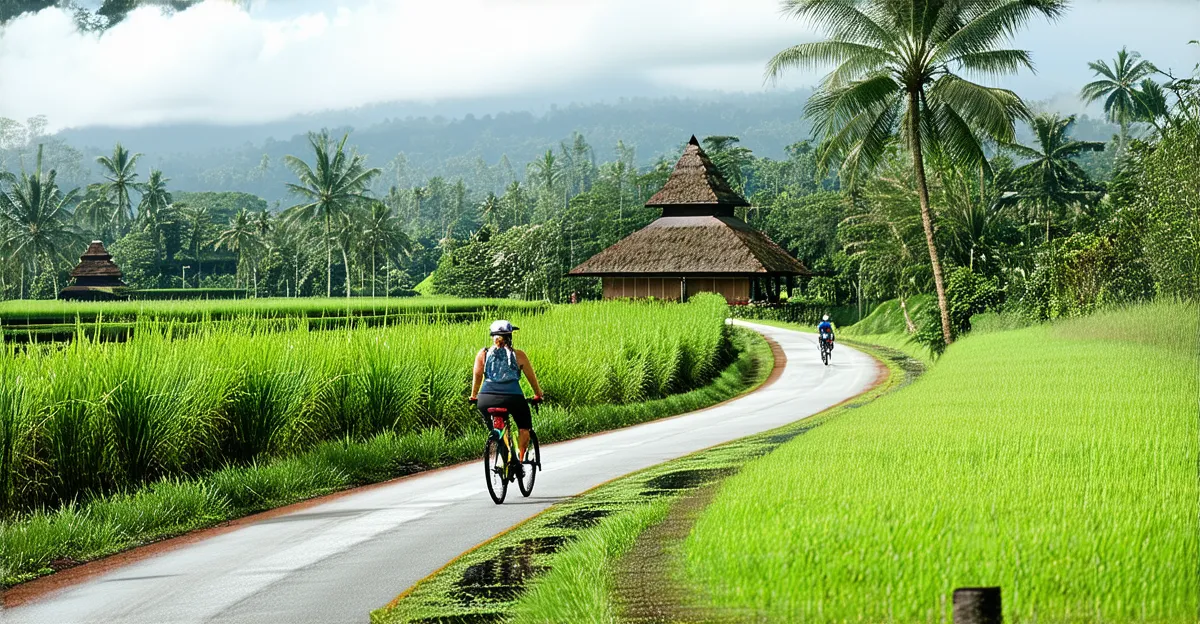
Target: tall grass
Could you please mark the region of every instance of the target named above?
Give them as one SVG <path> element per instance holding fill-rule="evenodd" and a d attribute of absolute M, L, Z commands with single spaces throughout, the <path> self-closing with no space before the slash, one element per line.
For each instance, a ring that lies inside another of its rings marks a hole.
<path fill-rule="evenodd" d="M 19 352 L 11 347 L 0 356 L 0 445 L 0 484 L 6 513 L 85 498 L 95 493 L 130 489 L 161 478 L 194 474 L 227 465 L 290 456 L 330 439 L 365 439 L 383 432 L 408 433 L 434 428 L 454 433 L 476 425 L 477 418 L 466 401 L 472 357 L 488 341 L 486 323 L 452 323 L 436 319 L 381 328 L 310 332 L 301 320 L 293 329 L 264 331 L 261 319 L 214 325 L 180 340 L 172 336 L 172 324 L 143 321 L 131 341 L 120 344 L 80 340 L 65 346 L 32 345 Z M 574 305 L 513 315 L 518 326 L 517 345 L 529 353 L 547 394 L 563 407 L 635 403 L 702 386 L 715 376 L 730 359 L 724 304 L 719 297 L 700 297 L 686 305 L 611 302 Z"/>
<path fill-rule="evenodd" d="M 97 497 L 85 503 L 71 503 L 58 508 L 26 513 L 9 522 L 0 520 L 0 585 L 10 585 L 50 572 L 51 563 L 64 560 L 85 561 L 161 538 L 357 485 L 373 483 L 425 469 L 478 457 L 483 432 L 474 428 L 453 436 L 438 427 L 401 434 L 390 431 L 362 440 L 343 438 L 321 443 L 301 453 L 284 458 L 232 465 L 191 478 L 167 477 L 130 492 Z M 538 437 L 546 443 L 669 416 L 714 405 L 762 383 L 770 372 L 772 357 L 766 341 L 748 331 L 735 329 L 731 335 L 738 357 L 710 383 L 688 392 L 633 405 L 594 405 L 568 409 L 552 403 L 543 407 L 537 418 Z"/>
<path fill-rule="evenodd" d="M 687 574 L 713 611 L 749 614 L 762 621 L 944 622 L 949 620 L 950 591 L 961 586 L 1000 585 L 1004 591 L 1005 622 L 1195 622 L 1200 598 L 1200 534 L 1196 402 L 1200 386 L 1200 312 L 1195 305 L 1156 304 L 1048 326 L 970 336 L 951 347 L 933 369 L 905 390 L 839 416 L 750 465 L 728 481 L 697 522 L 687 542 Z"/>

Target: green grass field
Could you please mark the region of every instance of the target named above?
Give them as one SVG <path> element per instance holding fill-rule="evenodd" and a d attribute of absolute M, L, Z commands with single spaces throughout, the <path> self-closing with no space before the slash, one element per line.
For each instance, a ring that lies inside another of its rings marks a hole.
<path fill-rule="evenodd" d="M 1197 442 L 1200 313 L 1194 305 L 1155 304 L 1057 324 L 971 336 L 954 345 L 931 371 L 905 390 L 842 415 L 750 465 L 728 481 L 698 521 L 687 542 L 686 574 L 708 610 L 752 615 L 762 621 L 949 622 L 950 594 L 955 587 L 998 584 L 1004 591 L 1005 622 L 1195 622 L 1200 601 Z"/>

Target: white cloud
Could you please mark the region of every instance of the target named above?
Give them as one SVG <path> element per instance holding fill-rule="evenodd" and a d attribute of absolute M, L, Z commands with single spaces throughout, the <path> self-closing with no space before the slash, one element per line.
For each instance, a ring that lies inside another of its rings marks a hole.
<path fill-rule="evenodd" d="M 332 9 L 328 0 L 259 0 L 249 13 L 224 0 L 210 0 L 186 11 L 167 16 L 152 8 L 140 9 L 101 37 L 77 33 L 68 14 L 55 8 L 11 22 L 0 35 L 0 116 L 22 119 L 45 113 L 53 128 L 98 124 L 143 125 L 166 122 L 248 123 L 280 119 L 297 114 L 399 100 L 425 101 L 585 90 L 593 94 L 607 85 L 644 83 L 669 88 L 753 91 L 763 88 L 761 68 L 770 55 L 789 44 L 814 38 L 810 27 L 780 17 L 778 0 L 340 0 Z M 1110 57 L 1123 43 L 1161 64 L 1189 70 L 1197 48 L 1185 45 L 1200 14 L 1195 0 L 1083 0 L 1057 25 L 1033 25 L 1016 43 L 1032 50 L 1041 71 L 1002 81 L 1032 100 L 1075 91 L 1089 77 L 1085 61 Z M 814 84 L 815 74 L 791 74 L 784 86 Z"/>
<path fill-rule="evenodd" d="M 212 0 L 171 16 L 141 8 L 101 37 L 76 33 L 68 14 L 55 8 L 14 21 L 0 39 L 0 115 L 19 119 L 45 113 L 54 127 L 103 124 L 138 125 L 172 121 L 255 122 L 282 118 L 293 114 L 397 100 L 423 100 L 517 94 L 583 83 L 597 77 L 662 78 L 664 84 L 706 85 L 704 66 L 737 64 L 751 73 L 731 84 L 728 71 L 714 71 L 707 82 L 709 88 L 731 90 L 761 84 L 761 65 L 774 50 L 805 35 L 799 24 L 778 19 L 777 0 L 459 0 L 425 1 L 347 0 L 334 10 L 279 17 L 244 11 L 222 0 Z M 674 71 L 685 78 L 669 80 Z"/>

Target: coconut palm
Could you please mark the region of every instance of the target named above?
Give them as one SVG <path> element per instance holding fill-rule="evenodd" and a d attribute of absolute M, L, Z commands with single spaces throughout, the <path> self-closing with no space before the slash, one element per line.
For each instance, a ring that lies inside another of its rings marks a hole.
<path fill-rule="evenodd" d="M 534 177 L 541 185 L 543 190 L 549 192 L 556 186 L 561 178 L 561 169 L 555 156 L 552 150 L 547 150 L 545 154 L 539 159 L 533 162 Z"/>
<path fill-rule="evenodd" d="M 994 76 L 1033 68 L 1028 51 L 999 47 L 1034 16 L 1057 17 L 1066 8 L 1064 0 L 783 0 L 784 11 L 794 17 L 809 19 L 827 30 L 828 40 L 797 45 L 777 53 L 767 64 L 767 79 L 778 78 L 786 69 L 836 65 L 804 108 L 824 138 L 819 161 L 825 166 L 834 161 L 841 161 L 843 181 L 852 187 L 879 164 L 889 143 L 898 137 L 912 156 L 922 219 L 941 317 L 943 337 L 947 345 L 953 340 L 941 264 L 936 249 L 925 164 L 925 155 L 935 155 L 951 163 L 975 167 L 986 162 L 980 137 L 1011 143 L 1016 120 L 1029 115 L 1017 94 L 970 81 L 958 73 Z"/>
<path fill-rule="evenodd" d="M 356 206 L 342 212 L 338 213 L 332 222 L 331 240 L 336 243 L 342 256 L 345 269 L 345 292 L 348 299 L 351 295 L 351 264 L 349 260 L 351 250 L 358 248 L 364 232 L 362 210 Z"/>
<path fill-rule="evenodd" d="M 402 225 L 391 208 L 381 202 L 373 202 L 365 219 L 365 223 L 360 236 L 360 243 L 364 249 L 369 249 L 372 275 L 372 297 L 376 296 L 377 272 L 377 260 L 381 250 L 385 259 L 385 267 L 388 262 L 398 262 L 400 256 L 409 254 L 412 250 L 412 240 L 404 233 Z"/>
<path fill-rule="evenodd" d="M 1138 52 L 1129 52 L 1124 46 L 1118 53 L 1111 66 L 1105 60 L 1099 60 L 1089 63 L 1089 67 L 1099 79 L 1084 86 L 1079 94 L 1085 103 L 1091 103 L 1104 98 L 1104 109 L 1108 120 L 1120 126 L 1120 146 L 1123 148 L 1127 140 L 1129 124 L 1139 119 L 1139 83 L 1158 71 L 1154 65 L 1148 61 L 1142 59 Z"/>
<path fill-rule="evenodd" d="M 706 153 L 715 166 L 720 170 L 735 191 L 743 194 L 745 190 L 744 169 L 753 162 L 753 155 L 749 148 L 737 145 L 740 141 L 740 137 L 720 135 L 706 137 L 701 141 Z"/>
<path fill-rule="evenodd" d="M 257 296 L 257 266 L 254 259 L 263 246 L 258 233 L 258 224 L 254 216 L 243 207 L 231 220 L 227 228 L 219 234 L 215 242 L 217 249 L 224 248 L 237 254 L 239 260 L 238 265 L 240 273 L 242 267 L 249 264 L 252 268 L 255 293 Z"/>
<path fill-rule="evenodd" d="M 167 212 L 173 201 L 171 194 L 166 187 L 168 181 L 160 170 L 152 169 L 146 182 L 137 186 L 142 195 L 138 207 L 137 221 L 151 236 L 156 250 L 162 253 L 162 227 L 167 224 Z"/>
<path fill-rule="evenodd" d="M 142 154 L 131 153 L 117 142 L 111 156 L 98 156 L 96 161 L 103 169 L 102 175 L 106 181 L 99 187 L 101 194 L 106 200 L 111 211 L 109 220 L 118 234 L 125 234 L 134 219 L 131 192 L 140 189 L 137 180 L 136 165 Z"/>
<path fill-rule="evenodd" d="M 414 209 L 413 218 L 414 226 L 419 219 L 421 211 L 421 202 L 429 196 L 428 189 L 417 186 L 412 189 L 412 196 L 414 203 Z"/>
<path fill-rule="evenodd" d="M 118 236 L 113 217 L 116 211 L 113 203 L 107 195 L 102 183 L 93 183 L 88 186 L 83 196 L 75 209 L 74 218 L 77 225 L 94 234 L 99 238 L 105 240 L 115 240 Z"/>
<path fill-rule="evenodd" d="M 1170 114 L 1170 105 L 1168 104 L 1166 92 L 1163 86 L 1151 79 L 1147 78 L 1143 80 L 1135 94 L 1136 100 L 1136 111 L 1135 120 L 1151 124 L 1160 134 L 1164 128 L 1160 121 L 1168 118 Z"/>
<path fill-rule="evenodd" d="M 1062 118 L 1055 114 L 1042 114 L 1033 118 L 1031 125 L 1037 141 L 1036 147 L 1005 143 L 1004 148 L 1028 161 L 1013 172 L 1018 190 L 1017 200 L 1028 209 L 1045 224 L 1045 241 L 1049 241 L 1051 224 L 1055 212 L 1067 206 L 1078 206 L 1094 198 L 1096 193 L 1086 173 L 1074 159 L 1086 152 L 1096 152 L 1104 150 L 1104 143 L 1072 140 L 1069 133 L 1076 120 L 1074 115 Z"/>
<path fill-rule="evenodd" d="M 309 134 L 309 141 L 314 153 L 314 163 L 313 167 L 295 156 L 285 156 L 284 162 L 299 179 L 299 184 L 291 183 L 287 185 L 290 191 L 304 199 L 304 203 L 295 206 L 290 210 L 295 217 L 311 220 L 320 219 L 324 226 L 324 240 L 327 258 L 327 296 L 332 296 L 332 231 L 335 218 L 366 202 L 369 185 L 373 179 L 381 173 L 380 169 L 366 167 L 364 156 L 345 152 L 348 133 L 335 145 L 327 132 Z M 349 268 L 347 264 L 346 297 L 350 297 Z"/>
<path fill-rule="evenodd" d="M 65 260 L 65 250 L 78 247 L 79 238 L 69 227 L 71 215 L 66 207 L 74 200 L 75 191 L 63 194 L 57 186 L 55 169 L 43 172 L 41 147 L 39 147 L 35 171 L 31 174 L 23 173 L 19 176 L 4 176 L 10 187 L 0 195 L 0 221 L 3 225 L 4 238 L 0 243 L 7 255 L 23 266 L 21 276 L 25 276 L 25 268 L 35 278 L 46 265 L 58 260 Z M 55 278 L 55 290 L 58 291 L 57 272 Z M 22 297 L 26 293 L 22 284 Z"/>
<path fill-rule="evenodd" d="M 500 219 L 503 207 L 497 196 L 493 193 L 489 193 L 479 207 L 481 215 L 485 224 L 492 226 L 496 231 L 500 231 Z"/>

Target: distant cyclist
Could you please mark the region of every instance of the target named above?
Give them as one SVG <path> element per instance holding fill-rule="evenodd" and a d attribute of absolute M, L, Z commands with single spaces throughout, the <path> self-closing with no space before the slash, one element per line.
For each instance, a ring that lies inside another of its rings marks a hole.
<path fill-rule="evenodd" d="M 820 322 L 817 327 L 819 335 L 821 341 L 827 343 L 830 350 L 833 348 L 835 339 L 834 332 L 834 327 L 830 319 L 829 315 L 823 315 L 821 322 Z"/>
<path fill-rule="evenodd" d="M 520 384 L 521 373 L 525 374 L 534 392 L 533 401 L 540 402 L 542 393 L 534 370 L 525 352 L 513 348 L 513 332 L 519 329 L 506 320 L 497 320 L 489 327 L 493 345 L 478 352 L 474 362 L 471 400 L 475 402 L 487 428 L 492 428 L 488 408 L 505 408 L 515 421 L 519 430 L 518 443 L 518 458 L 523 462 L 532 426 L 530 408 Z"/>

